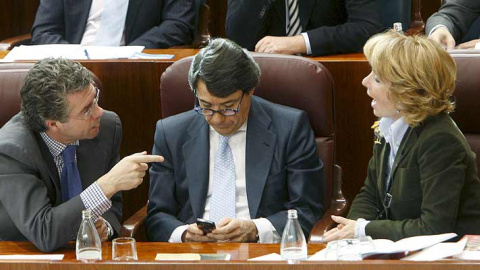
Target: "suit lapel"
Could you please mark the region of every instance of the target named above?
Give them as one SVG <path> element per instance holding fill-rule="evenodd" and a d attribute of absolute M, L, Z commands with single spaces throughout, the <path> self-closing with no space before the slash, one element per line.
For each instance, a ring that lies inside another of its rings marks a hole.
<path fill-rule="evenodd" d="M 271 165 L 276 142 L 276 135 L 269 130 L 271 119 L 256 101 L 253 97 L 250 109 L 247 128 L 246 143 L 246 187 L 249 210 L 251 218 L 256 218 L 258 208 L 262 198 L 263 191 Z"/>
<path fill-rule="evenodd" d="M 285 1 L 275 1 L 273 5 L 274 5 L 274 7 L 273 9 L 275 14 L 272 14 L 272 16 L 277 16 L 279 20 L 282 24 L 282 28 L 285 36 L 286 34 L 286 9 L 285 2 L 288 0 L 283 0 Z"/>
<path fill-rule="evenodd" d="M 70 34 L 73 42 L 71 43 L 80 43 L 84 34 L 90 11 L 92 2 L 92 0 L 69 0 L 64 3 L 65 7 L 64 8 L 66 12 L 65 21 L 66 19 L 66 25 L 72 28 L 73 32 Z"/>
<path fill-rule="evenodd" d="M 54 205 L 58 202 L 60 203 L 62 202 L 61 195 L 60 181 L 57 168 L 52 155 L 49 150 L 47 146 L 41 137 L 37 133 L 35 135 L 43 161 L 41 162 L 44 166 L 45 171 L 47 171 L 54 189 L 55 191 L 55 198 L 50 198 Z M 47 184 L 48 187 L 48 183 Z"/>
<path fill-rule="evenodd" d="M 379 165 L 380 170 L 378 174 L 379 181 L 378 182 L 378 189 L 380 193 L 381 200 L 383 201 L 385 190 L 386 176 L 387 178 L 388 172 L 388 156 L 390 152 L 387 148 L 388 148 L 387 144 L 384 138 L 382 138 L 382 146 L 383 146 L 380 150 L 380 163 L 381 161 L 380 167 Z"/>
<path fill-rule="evenodd" d="M 144 0 L 129 0 L 128 8 L 126 17 L 125 26 L 125 42 L 127 46 L 130 41 L 129 39 L 132 33 L 132 31 L 136 22 L 137 22 L 138 12 Z"/>
<path fill-rule="evenodd" d="M 408 154 L 408 153 L 417 140 L 418 138 L 418 132 L 421 130 L 418 128 L 413 128 L 409 127 L 405 133 L 397 153 L 392 169 L 392 179 L 394 179 L 395 174 L 400 163 Z"/>
<path fill-rule="evenodd" d="M 182 150 L 185 161 L 186 178 L 188 182 L 188 186 L 190 202 L 195 218 L 202 217 L 204 212 L 209 183 L 209 126 L 202 116 L 196 116 L 194 120 L 188 129 L 190 138 L 183 146 Z"/>
<path fill-rule="evenodd" d="M 302 26 L 302 32 L 306 32 L 309 19 L 313 10 L 315 1 L 311 0 L 298 0 L 299 10 L 300 22 Z"/>

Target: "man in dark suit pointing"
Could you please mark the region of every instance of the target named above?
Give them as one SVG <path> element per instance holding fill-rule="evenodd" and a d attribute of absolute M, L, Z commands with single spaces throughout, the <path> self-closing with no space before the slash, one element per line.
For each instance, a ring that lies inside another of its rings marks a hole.
<path fill-rule="evenodd" d="M 52 251 L 75 239 L 81 222 L 82 210 L 90 209 L 101 239 L 106 240 L 119 233 L 122 210 L 122 201 L 120 191 L 135 188 L 141 183 L 148 167 L 147 163 L 164 161 L 162 157 L 140 153 L 129 156 L 119 161 L 119 149 L 122 133 L 120 120 L 115 113 L 103 110 L 98 104 L 100 90 L 92 85 L 92 77 L 89 71 L 78 63 L 64 59 L 46 59 L 37 63 L 28 73 L 21 91 L 21 113 L 16 115 L 0 129 L 0 241 L 31 241 L 39 249 L 46 252 Z"/>

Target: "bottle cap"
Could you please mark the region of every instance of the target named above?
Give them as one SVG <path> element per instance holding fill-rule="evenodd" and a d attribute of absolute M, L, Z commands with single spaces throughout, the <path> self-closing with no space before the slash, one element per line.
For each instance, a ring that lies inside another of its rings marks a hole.
<path fill-rule="evenodd" d="M 403 31 L 402 27 L 402 23 L 400 22 L 395 22 L 393 25 L 393 27 L 394 31 L 398 32 L 402 32 Z"/>
<path fill-rule="evenodd" d="M 85 219 L 87 218 L 90 219 L 92 215 L 91 210 L 87 209 L 86 209 L 82 211 L 82 218 Z"/>
<path fill-rule="evenodd" d="M 288 218 L 291 219 L 293 218 L 294 219 L 298 218 L 297 217 L 297 210 L 293 209 L 289 210 L 288 211 Z"/>

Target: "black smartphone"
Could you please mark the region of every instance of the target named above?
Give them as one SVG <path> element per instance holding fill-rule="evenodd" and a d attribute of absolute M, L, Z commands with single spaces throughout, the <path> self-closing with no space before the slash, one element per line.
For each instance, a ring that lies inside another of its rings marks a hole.
<path fill-rule="evenodd" d="M 209 233 L 215 229 L 216 227 L 214 222 L 209 220 L 206 220 L 199 218 L 198 217 L 196 223 L 198 228 L 199 228 L 203 231 L 205 235 L 208 233 Z"/>

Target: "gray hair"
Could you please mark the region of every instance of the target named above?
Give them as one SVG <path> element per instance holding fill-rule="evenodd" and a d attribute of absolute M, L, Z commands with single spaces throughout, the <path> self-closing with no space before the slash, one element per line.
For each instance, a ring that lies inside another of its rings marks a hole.
<path fill-rule="evenodd" d="M 37 132 L 47 131 L 46 120 L 53 120 L 63 122 L 67 122 L 69 111 L 66 95 L 87 88 L 92 82 L 92 76 L 89 70 L 88 70 L 80 64 L 71 60 L 60 58 L 55 59 L 49 58 L 37 62 L 27 74 L 24 81 L 21 91 L 21 110 L 23 117 L 24 124 L 30 129 Z"/>
<path fill-rule="evenodd" d="M 260 77 L 260 68 L 248 51 L 242 48 L 234 42 L 227 39 L 217 38 L 210 41 L 211 42 L 195 56 L 191 64 L 188 78 L 191 90 L 196 94 L 196 89 L 199 78 L 203 81 L 210 93 L 217 97 L 221 98 L 226 97 L 239 90 L 247 93 L 259 85 Z"/>

